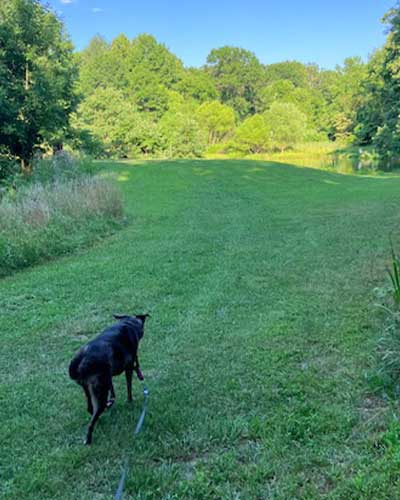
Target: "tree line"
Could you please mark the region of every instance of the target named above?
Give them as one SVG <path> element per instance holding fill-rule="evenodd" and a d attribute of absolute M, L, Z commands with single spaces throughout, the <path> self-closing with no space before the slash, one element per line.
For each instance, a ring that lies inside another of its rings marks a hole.
<path fill-rule="evenodd" d="M 35 153 L 60 149 L 64 144 L 98 157 L 134 157 L 142 155 L 175 157 L 200 156 L 206 151 L 247 154 L 286 149 L 299 142 L 326 140 L 372 145 L 382 157 L 388 160 L 400 155 L 400 6 L 396 6 L 384 17 L 389 30 L 386 43 L 365 62 L 357 57 L 349 58 L 333 70 L 325 70 L 316 65 L 289 61 L 264 66 L 252 52 L 238 47 L 226 46 L 212 50 L 202 68 L 186 68 L 180 59 L 150 35 L 142 34 L 131 40 L 122 34 L 110 42 L 97 35 L 82 52 L 76 52 L 60 19 L 38 0 L 3 0 L 0 4 L 0 176 L 5 172 L 8 159 L 18 159 L 24 168 L 30 164 Z"/>
<path fill-rule="evenodd" d="M 110 44 L 97 35 L 87 48 L 77 55 L 79 70 L 79 93 L 84 97 L 74 116 L 75 129 L 90 131 L 90 137 L 98 140 L 91 144 L 86 142 L 87 136 L 82 137 L 78 147 L 93 148 L 92 153 L 119 156 L 134 156 L 140 154 L 179 156 L 198 155 L 207 149 L 224 152 L 233 150 L 245 153 L 258 153 L 272 149 L 283 150 L 299 141 L 350 138 L 360 84 L 360 76 L 366 74 L 366 65 L 358 58 L 347 59 L 343 66 L 333 71 L 323 70 L 316 66 L 290 61 L 264 66 L 251 51 L 228 46 L 212 50 L 203 68 L 185 68 L 180 60 L 152 36 L 144 34 L 130 40 L 124 35 L 119 35 Z"/>

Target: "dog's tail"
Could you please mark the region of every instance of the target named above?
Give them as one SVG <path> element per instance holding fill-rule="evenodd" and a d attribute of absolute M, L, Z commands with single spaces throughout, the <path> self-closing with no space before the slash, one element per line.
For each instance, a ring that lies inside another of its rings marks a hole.
<path fill-rule="evenodd" d="M 79 352 L 72 360 L 69 366 L 69 374 L 71 378 L 76 381 L 82 381 L 86 379 L 95 372 L 92 360 L 84 355 L 84 353 Z"/>
<path fill-rule="evenodd" d="M 75 357 L 74 357 L 71 362 L 69 366 L 69 372 L 70 378 L 74 380 L 78 380 L 81 379 L 80 372 L 80 366 L 82 359 L 79 355 Z"/>

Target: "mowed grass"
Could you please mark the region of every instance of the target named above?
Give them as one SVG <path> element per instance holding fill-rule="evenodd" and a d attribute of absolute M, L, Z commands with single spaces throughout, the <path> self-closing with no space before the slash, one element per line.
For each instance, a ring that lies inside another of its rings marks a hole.
<path fill-rule="evenodd" d="M 100 167 L 120 181 L 130 225 L 86 252 L 33 268 L 0 281 L 1 332 L 0 377 L 0 496 L 15 498 L 109 499 L 115 492 L 126 455 L 130 462 L 124 498 L 154 499 L 209 498 L 277 499 L 300 498 L 396 498 L 399 490 L 400 454 L 395 451 L 399 436 L 392 424 L 397 408 L 382 397 L 374 354 L 382 319 L 374 304 L 373 288 L 383 283 L 391 232 L 395 243 L 400 221 L 400 177 L 356 177 L 254 161 L 173 161 L 141 164 L 103 163 Z M 150 391 L 149 411 L 141 434 L 134 439 L 133 432 L 142 401 L 140 384 L 135 382 L 136 404 L 127 405 L 124 377 L 116 378 L 117 403 L 98 423 L 91 448 L 82 445 L 88 420 L 82 390 L 67 377 L 68 364 L 76 349 L 112 321 L 112 313 L 151 312 L 140 353 L 141 363 Z"/>

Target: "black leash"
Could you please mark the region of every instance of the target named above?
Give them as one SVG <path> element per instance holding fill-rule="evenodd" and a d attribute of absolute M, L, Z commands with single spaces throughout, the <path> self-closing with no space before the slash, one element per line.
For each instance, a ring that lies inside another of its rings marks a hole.
<path fill-rule="evenodd" d="M 144 385 L 143 390 L 144 399 L 142 407 L 142 410 L 135 428 L 134 437 L 139 434 L 142 428 L 147 410 L 149 392 L 148 388 Z M 124 463 L 119 483 L 118 488 L 115 495 L 115 500 L 122 500 L 123 496 L 122 497 L 126 478 L 128 470 L 129 462 L 128 457 L 126 457 Z"/>

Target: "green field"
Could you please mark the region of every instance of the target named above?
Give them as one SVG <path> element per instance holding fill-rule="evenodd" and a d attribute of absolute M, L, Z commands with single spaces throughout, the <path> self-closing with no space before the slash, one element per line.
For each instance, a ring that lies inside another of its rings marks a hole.
<path fill-rule="evenodd" d="M 0 379 L 0 496 L 11 499 L 109 499 L 116 490 L 125 454 L 132 465 L 126 482 L 126 498 L 243 498 L 276 499 L 307 498 L 398 498 L 400 465 L 399 434 L 393 424 L 394 404 L 384 400 L 376 372 L 376 341 L 381 334 L 382 318 L 375 305 L 374 288 L 384 283 L 390 233 L 398 231 L 400 219 L 399 176 L 359 177 L 255 161 L 181 161 L 138 164 L 104 163 L 100 166 L 117 179 L 124 194 L 128 223 L 120 232 L 85 252 L 24 271 L 0 281 L 1 332 Z M 116 379 L 117 404 L 100 419 L 91 448 L 82 445 L 88 420 L 83 393 L 67 376 L 68 363 L 79 346 L 112 321 L 112 313 L 152 312 L 141 348 L 141 364 L 151 392 L 149 411 L 142 434 L 135 442 L 132 431 L 140 410 L 142 388 L 135 382 L 137 401 L 133 407 L 127 404 L 124 377 Z"/>

